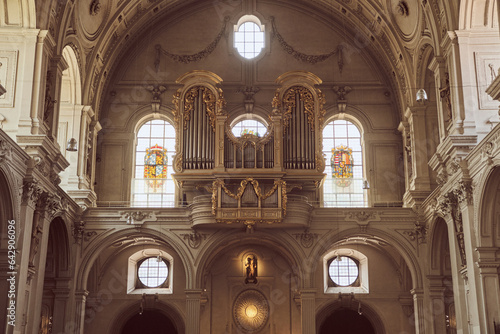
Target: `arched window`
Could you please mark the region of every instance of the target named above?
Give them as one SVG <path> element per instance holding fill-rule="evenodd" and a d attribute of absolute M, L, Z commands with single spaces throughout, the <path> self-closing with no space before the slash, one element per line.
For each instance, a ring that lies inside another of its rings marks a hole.
<path fill-rule="evenodd" d="M 175 206 L 175 185 L 172 178 L 172 159 L 175 152 L 175 129 L 171 124 L 163 120 L 150 120 L 142 125 L 137 132 L 136 144 L 134 177 L 132 187 L 132 206 L 147 207 L 171 207 Z"/>
<path fill-rule="evenodd" d="M 240 137 L 246 134 L 256 135 L 254 136 L 260 137 L 264 136 L 267 131 L 267 127 L 261 122 L 255 119 L 245 119 L 235 124 L 232 128 L 232 132 L 235 137 Z"/>
<path fill-rule="evenodd" d="M 326 167 L 325 169 L 326 177 L 323 190 L 324 207 L 365 207 L 367 202 L 365 190 L 366 186 L 363 176 L 363 159 L 361 138 L 361 134 L 357 126 L 346 120 L 334 120 L 326 125 L 323 131 L 323 152 L 326 158 Z"/>
<path fill-rule="evenodd" d="M 249 59 L 256 58 L 261 52 L 265 45 L 264 42 L 264 26 L 260 24 L 260 20 L 256 17 L 252 15 L 246 15 L 241 17 L 238 23 L 235 27 L 234 34 L 234 46 L 242 57 Z"/>

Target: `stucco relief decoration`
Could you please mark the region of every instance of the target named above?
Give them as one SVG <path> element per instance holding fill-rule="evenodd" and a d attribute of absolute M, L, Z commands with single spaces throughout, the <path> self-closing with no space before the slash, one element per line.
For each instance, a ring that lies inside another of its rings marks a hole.
<path fill-rule="evenodd" d="M 407 5 L 406 1 L 399 1 L 399 2 L 396 7 L 396 11 L 399 15 L 403 16 L 407 16 L 409 15 L 409 11 L 408 4 Z"/>
<path fill-rule="evenodd" d="M 277 29 L 274 17 L 271 17 L 272 27 L 272 36 L 276 38 L 284 51 L 293 56 L 295 59 L 312 64 L 324 61 L 330 58 L 331 56 L 338 55 L 339 59 L 338 60 L 339 71 L 342 72 L 343 64 L 342 51 L 343 49 L 341 45 L 337 46 L 334 50 L 326 54 L 315 55 L 311 55 L 300 52 L 295 49 L 288 43 L 284 39 Z"/>
<path fill-rule="evenodd" d="M 269 318 L 269 305 L 265 296 L 259 290 L 250 289 L 242 292 L 238 295 L 233 305 L 233 318 L 235 323 L 238 328 L 245 333 L 256 333 L 263 329 L 267 323 Z"/>
<path fill-rule="evenodd" d="M 0 164 L 4 163 L 2 162 L 10 161 L 12 157 L 12 147 L 8 144 L 6 140 L 0 140 Z"/>
<path fill-rule="evenodd" d="M 4 94 L 0 94 L 0 107 L 14 107 L 14 100 L 16 85 L 15 86 L 17 72 L 18 52 L 17 50 L 10 51 L 8 50 L 0 50 L 0 84 L 5 90 Z"/>
<path fill-rule="evenodd" d="M 28 181 L 23 184 L 23 190 L 22 201 L 23 203 L 27 203 L 29 205 L 34 205 L 40 198 L 43 193 L 43 188 L 39 185 L 37 181 L 33 180 L 34 181 Z"/>
<path fill-rule="evenodd" d="M 91 4 L 90 5 L 90 15 L 93 16 L 97 15 L 100 11 L 101 9 L 101 5 L 99 0 L 93 0 Z"/>
<path fill-rule="evenodd" d="M 180 62 L 185 64 L 198 61 L 204 59 L 214 51 L 221 39 L 224 35 L 226 28 L 227 23 L 229 22 L 230 17 L 225 17 L 221 29 L 218 34 L 212 42 L 203 50 L 193 54 L 187 55 L 183 55 L 173 54 L 164 49 L 159 44 L 155 46 L 156 53 L 155 66 L 158 69 L 160 65 L 160 55 L 162 54 L 175 61 Z"/>
<path fill-rule="evenodd" d="M 201 245 L 202 241 L 206 239 L 206 234 L 202 234 L 196 231 L 191 232 L 193 233 L 185 234 L 181 234 L 184 240 L 187 240 L 188 244 L 191 248 L 196 249 Z"/>
<path fill-rule="evenodd" d="M 462 265 L 464 268 L 467 264 L 466 260 L 465 247 L 464 234 L 462 216 L 461 210 L 459 204 L 463 199 L 459 201 L 459 196 L 458 196 L 461 192 L 460 188 L 450 191 L 439 198 L 435 208 L 435 213 L 436 213 L 444 217 L 449 214 L 450 214 L 453 221 L 454 229 Z M 465 198 L 462 194 L 460 198 Z"/>
<path fill-rule="evenodd" d="M 316 233 L 311 233 L 307 227 L 303 233 L 299 234 L 295 234 L 295 236 L 300 242 L 303 248 L 311 248 L 314 243 L 314 241 L 318 238 L 318 234 Z"/>
<path fill-rule="evenodd" d="M 83 221 L 74 221 L 73 224 L 72 230 L 72 234 L 74 238 L 76 244 L 80 244 L 81 241 L 83 237 L 85 229 L 85 222 Z"/>
<path fill-rule="evenodd" d="M 96 0 L 80 0 L 75 2 L 75 6 L 77 7 L 76 16 L 76 21 L 78 25 L 74 28 L 78 31 L 81 31 L 88 40 L 95 40 L 103 30 L 109 16 L 112 1 Z"/>
<path fill-rule="evenodd" d="M 415 241 L 417 241 L 417 244 L 426 243 L 427 237 L 428 228 L 426 224 L 422 222 L 415 222 L 413 231 L 405 231 L 404 234 L 408 236 L 410 240 Z"/>
<path fill-rule="evenodd" d="M 149 211 L 124 211 L 119 213 L 122 215 L 121 220 L 125 220 L 127 224 L 134 225 L 141 225 L 149 221 L 157 221 L 157 218 L 155 212 Z"/>
<path fill-rule="evenodd" d="M 46 83 L 45 96 L 45 97 L 43 113 L 43 119 L 44 123 L 49 121 L 52 114 L 53 113 L 54 105 L 57 101 L 58 100 L 53 99 L 52 94 L 52 74 L 49 70 L 47 73 Z"/>

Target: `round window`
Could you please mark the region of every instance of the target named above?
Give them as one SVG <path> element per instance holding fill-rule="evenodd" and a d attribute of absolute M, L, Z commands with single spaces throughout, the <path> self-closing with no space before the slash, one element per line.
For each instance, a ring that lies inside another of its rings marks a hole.
<path fill-rule="evenodd" d="M 234 34 L 234 45 L 238 52 L 241 56 L 247 59 L 252 59 L 258 56 L 261 52 L 264 47 L 264 33 L 256 23 L 247 21 L 240 25 L 238 29 Z"/>
<path fill-rule="evenodd" d="M 139 266 L 138 271 L 138 275 L 140 282 L 146 286 L 151 288 L 158 287 L 163 284 L 166 280 L 168 276 L 168 269 L 167 265 L 164 260 L 160 257 L 151 257 L 143 261 Z"/>
<path fill-rule="evenodd" d="M 353 284 L 357 279 L 359 275 L 359 270 L 358 265 L 352 258 L 344 256 L 338 256 L 332 260 L 329 266 L 329 275 L 333 282 L 339 286 L 349 286 Z"/>

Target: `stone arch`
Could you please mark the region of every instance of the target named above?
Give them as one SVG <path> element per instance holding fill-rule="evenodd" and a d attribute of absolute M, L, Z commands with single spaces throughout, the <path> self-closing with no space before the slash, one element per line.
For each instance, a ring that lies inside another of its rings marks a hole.
<path fill-rule="evenodd" d="M 491 168 L 489 172 L 485 174 L 484 182 L 481 182 L 481 188 L 479 200 L 479 207 L 477 220 L 478 224 L 477 233 L 477 243 L 478 247 L 500 247 L 500 238 L 498 237 L 500 229 L 500 164 Z"/>
<path fill-rule="evenodd" d="M 78 152 L 70 151 L 66 149 L 71 139 L 75 139 L 77 144 L 77 151 L 84 150 L 85 146 L 84 130 L 82 134 L 81 124 L 82 106 L 81 102 L 82 96 L 82 83 L 80 75 L 81 71 L 79 62 L 74 50 L 70 45 L 66 45 L 62 51 L 62 55 L 68 66 L 66 70 L 63 71 L 61 81 L 61 89 L 59 101 L 59 129 L 57 139 L 63 155 L 70 163 L 70 166 L 61 173 L 62 186 L 69 187 L 69 183 L 75 183 L 78 178 L 78 162 L 79 164 Z"/>
<path fill-rule="evenodd" d="M 317 271 L 317 267 L 320 263 L 323 255 L 330 251 L 332 246 L 339 241 L 351 237 L 381 238 L 380 240 L 392 246 L 404 260 L 410 272 L 412 283 L 412 288 L 421 288 L 423 285 L 423 274 L 416 254 L 411 250 L 412 246 L 409 245 L 407 240 L 395 235 L 377 229 L 371 228 L 368 233 L 364 232 L 360 232 L 358 228 L 352 228 L 340 232 L 336 231 L 330 231 L 329 233 L 325 233 L 322 238 L 319 239 L 314 246 L 309 257 L 311 259 L 318 259 L 318 261 L 314 260 L 310 261 L 311 265 L 309 281 L 315 281 L 315 274 Z"/>
<path fill-rule="evenodd" d="M 142 306 L 144 311 L 157 311 L 171 320 L 175 326 L 178 334 L 185 333 L 185 319 L 182 313 L 174 304 L 170 304 L 164 301 L 150 302 L 147 299 Z M 141 302 L 134 301 L 128 303 L 119 311 L 119 315 L 112 321 L 111 321 L 107 332 L 111 334 L 121 334 L 124 326 L 132 317 L 140 311 L 141 306 Z"/>
<path fill-rule="evenodd" d="M 324 305 L 320 306 L 316 314 L 316 333 L 318 333 L 322 325 L 327 319 L 331 315 L 336 311 L 342 309 L 347 309 L 355 311 L 360 312 L 369 320 L 375 330 L 376 334 L 382 334 L 386 333 L 384 325 L 382 320 L 378 314 L 368 303 L 360 301 L 348 295 L 346 299 L 338 299 L 333 302 L 327 301 Z"/>
<path fill-rule="evenodd" d="M 93 265 L 100 254 L 114 243 L 127 238 L 132 239 L 135 237 L 146 237 L 157 238 L 166 243 L 174 250 L 181 260 L 185 272 L 186 280 L 186 287 L 188 288 L 192 285 L 193 275 L 191 262 L 189 259 L 189 251 L 181 244 L 172 238 L 164 234 L 161 234 L 154 230 L 150 229 L 144 228 L 139 231 L 133 227 L 129 229 L 125 229 L 115 232 L 109 231 L 105 232 L 93 239 L 87 247 L 87 251 L 83 254 L 81 264 L 76 275 L 76 285 L 77 289 L 86 290 L 88 278 Z"/>
<path fill-rule="evenodd" d="M 308 287 L 310 284 L 303 270 L 301 260 L 303 256 L 292 242 L 283 238 L 278 238 L 267 233 L 260 233 L 257 231 L 250 236 L 242 233 L 241 230 L 237 230 L 217 235 L 213 240 L 208 240 L 205 248 L 201 251 L 202 256 L 195 260 L 197 269 L 193 287 L 199 288 L 204 286 L 205 279 L 204 275 L 206 271 L 216 259 L 218 254 L 221 254 L 236 246 L 245 245 L 251 246 L 258 245 L 268 246 L 272 249 L 277 251 L 288 263 L 292 270 L 291 274 L 297 274 L 301 287 Z M 238 234 L 241 236 L 239 239 Z"/>
<path fill-rule="evenodd" d="M 0 167 L 0 189 L 3 189 L 0 193 L 0 249 L 3 255 L 5 254 L 0 260 L 1 267 L 5 268 L 9 267 L 7 262 L 8 258 L 9 235 L 11 235 L 15 238 L 20 232 L 20 226 L 16 224 L 13 207 L 13 201 L 11 189 L 8 179 Z M 0 308 L 3 310 L 7 309 L 8 305 L 8 298 L 9 285 L 7 280 L 8 276 L 4 269 L 0 275 Z M 7 328 L 7 313 L 3 312 L 2 316 L 0 316 L 0 328 Z M 9 228 L 9 226 L 14 226 L 16 229 Z M 13 244 L 12 240 L 9 244 Z M 10 223 L 14 221 L 13 225 Z"/>

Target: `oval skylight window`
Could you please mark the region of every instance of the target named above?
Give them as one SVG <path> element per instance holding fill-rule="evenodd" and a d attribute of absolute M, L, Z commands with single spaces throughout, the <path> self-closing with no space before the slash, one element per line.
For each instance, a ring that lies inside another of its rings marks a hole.
<path fill-rule="evenodd" d="M 252 59 L 258 56 L 261 52 L 264 47 L 264 33 L 261 29 L 257 24 L 253 22 L 247 21 L 240 25 L 238 29 L 234 34 L 234 39 L 235 47 L 241 56 L 247 59 Z"/>

